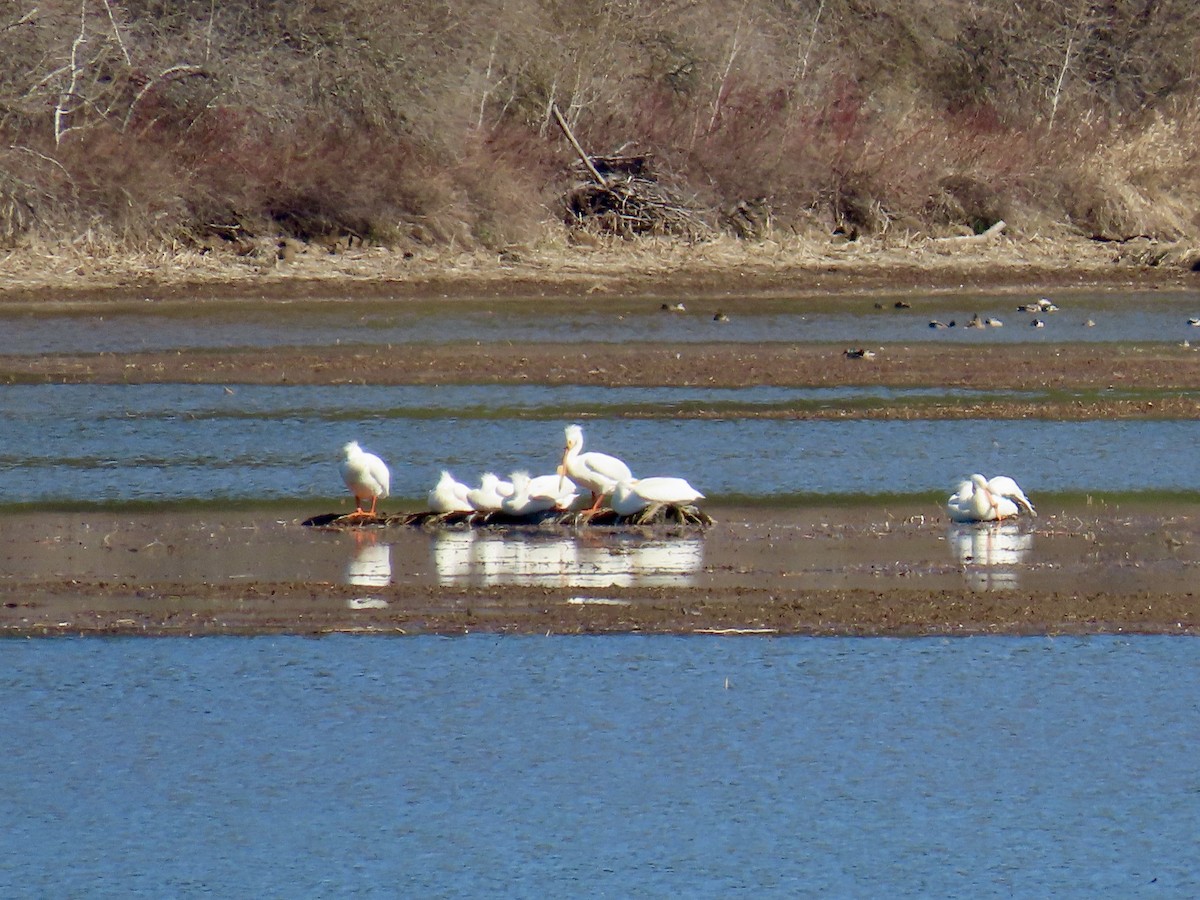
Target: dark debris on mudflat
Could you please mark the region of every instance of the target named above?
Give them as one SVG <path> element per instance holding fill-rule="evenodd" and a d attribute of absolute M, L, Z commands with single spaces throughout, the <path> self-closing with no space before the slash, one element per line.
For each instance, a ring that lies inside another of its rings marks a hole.
<path fill-rule="evenodd" d="M 302 522 L 304 526 L 340 529 L 370 526 L 387 527 L 412 527 L 427 530 L 485 528 L 540 530 L 589 527 L 604 527 L 617 529 L 636 528 L 678 527 L 705 529 L 714 524 L 712 517 L 695 506 L 674 504 L 653 504 L 631 515 L 619 515 L 613 510 L 604 508 L 594 511 L 566 511 L 550 510 L 522 516 L 501 512 L 461 512 L 441 513 L 430 511 L 392 515 L 373 515 L 330 513 L 314 516 Z"/>

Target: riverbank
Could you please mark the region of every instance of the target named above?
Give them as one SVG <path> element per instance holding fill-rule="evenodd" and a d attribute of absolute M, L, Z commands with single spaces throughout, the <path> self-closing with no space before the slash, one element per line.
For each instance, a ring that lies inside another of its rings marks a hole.
<path fill-rule="evenodd" d="M 717 296 L 796 295 L 881 291 L 978 289 L 1024 291 L 1083 286 L 1158 288 L 1197 286 L 1200 276 L 1192 268 L 1200 258 L 1200 248 L 1138 239 L 1124 242 L 1096 241 L 1077 236 L 999 236 L 986 240 L 899 235 L 850 241 L 789 237 L 751 242 L 722 237 L 697 243 L 651 238 L 633 241 L 588 236 L 586 244 L 559 232 L 534 245 L 512 247 L 501 253 L 435 248 L 392 249 L 385 247 L 263 242 L 242 250 L 186 247 L 140 252 L 77 244 L 55 246 L 32 244 L 9 250 L 0 258 L 0 302 L 59 302 L 121 298 L 140 292 L 150 299 L 229 297 L 272 299 L 319 296 L 335 283 L 340 295 L 433 296 L 651 295 L 665 291 Z"/>

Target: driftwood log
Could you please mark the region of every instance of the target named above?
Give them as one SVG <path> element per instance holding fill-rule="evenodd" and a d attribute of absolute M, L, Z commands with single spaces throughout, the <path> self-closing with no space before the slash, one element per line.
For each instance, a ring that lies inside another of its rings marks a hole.
<path fill-rule="evenodd" d="M 651 505 L 631 515 L 622 516 L 609 509 L 590 511 L 546 511 L 524 516 L 516 516 L 502 512 L 463 512 L 441 513 L 429 511 L 392 515 L 368 515 L 329 513 L 311 517 L 303 522 L 305 526 L 339 529 L 372 526 L 421 528 L 427 530 L 485 528 L 544 530 L 589 527 L 628 528 L 683 527 L 704 529 L 715 523 L 710 516 L 695 506 L 661 503 Z"/>

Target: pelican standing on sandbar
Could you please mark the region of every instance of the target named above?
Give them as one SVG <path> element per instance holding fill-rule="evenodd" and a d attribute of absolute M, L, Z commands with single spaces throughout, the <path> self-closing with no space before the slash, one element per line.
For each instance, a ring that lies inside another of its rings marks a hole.
<path fill-rule="evenodd" d="M 1007 476 L 996 476 L 989 480 L 977 473 L 959 484 L 958 490 L 947 501 L 947 512 L 953 522 L 974 522 L 997 521 L 1018 516 L 1023 510 L 1036 517 L 1035 509 L 1015 480 Z"/>
<path fill-rule="evenodd" d="M 390 471 L 381 458 L 374 454 L 364 451 L 357 442 L 352 441 L 343 446 L 344 457 L 339 466 L 344 482 L 355 498 L 356 510 L 352 515 L 365 517 L 375 515 L 378 500 L 388 498 L 390 489 Z M 367 498 L 371 503 L 369 511 L 362 509 Z"/>
<path fill-rule="evenodd" d="M 632 471 L 622 460 L 607 454 L 596 452 L 582 452 L 583 440 L 582 428 L 578 425 L 570 425 L 565 428 L 566 444 L 558 474 L 567 476 L 578 485 L 590 491 L 593 499 L 591 510 L 597 510 L 604 495 L 611 494 L 619 483 L 633 481 Z"/>

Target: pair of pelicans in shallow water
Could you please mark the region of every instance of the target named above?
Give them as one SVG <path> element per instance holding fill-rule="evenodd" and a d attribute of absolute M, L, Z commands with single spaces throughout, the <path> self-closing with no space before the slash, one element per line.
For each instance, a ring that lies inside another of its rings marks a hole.
<path fill-rule="evenodd" d="M 581 487 L 591 493 L 593 512 L 606 496 L 617 515 L 631 515 L 655 503 L 688 505 L 704 497 L 683 478 L 664 476 L 635 479 L 628 465 L 612 455 L 583 451 L 582 427 L 573 424 L 565 429 L 566 445 L 556 474 L 532 477 L 523 472 L 515 472 L 507 483 L 491 472 L 484 475 L 476 489 L 459 482 L 446 470 L 428 496 L 431 510 L 438 513 L 500 511 L 516 516 L 573 508 L 579 499 Z M 947 512 L 954 522 L 976 522 L 999 521 L 1025 513 L 1036 515 L 1035 509 L 1015 480 L 1005 475 L 988 479 L 976 473 L 960 484 L 947 503 Z M 341 473 L 356 502 L 355 516 L 374 517 L 378 500 L 389 497 L 390 471 L 382 459 L 352 442 L 344 445 Z M 363 509 L 368 500 L 371 508 Z"/>
<path fill-rule="evenodd" d="M 438 513 L 501 512 L 521 516 L 557 509 L 567 510 L 576 507 L 582 489 L 591 493 L 591 511 L 598 510 L 603 499 L 608 496 L 610 508 L 620 516 L 632 515 L 653 504 L 689 505 L 705 497 L 682 478 L 666 476 L 634 478 L 629 466 L 616 457 L 596 452 L 583 452 L 583 435 L 580 425 L 570 425 L 565 430 L 565 449 L 556 474 L 533 477 L 524 472 L 514 472 L 506 483 L 493 473 L 483 474 L 479 487 L 473 488 L 455 480 L 447 470 L 427 496 L 431 510 Z M 388 497 L 390 489 L 390 473 L 382 458 L 365 451 L 355 441 L 344 445 L 340 470 L 347 487 L 356 499 L 356 516 L 375 516 L 377 502 Z M 368 500 L 371 508 L 363 509 Z"/>

